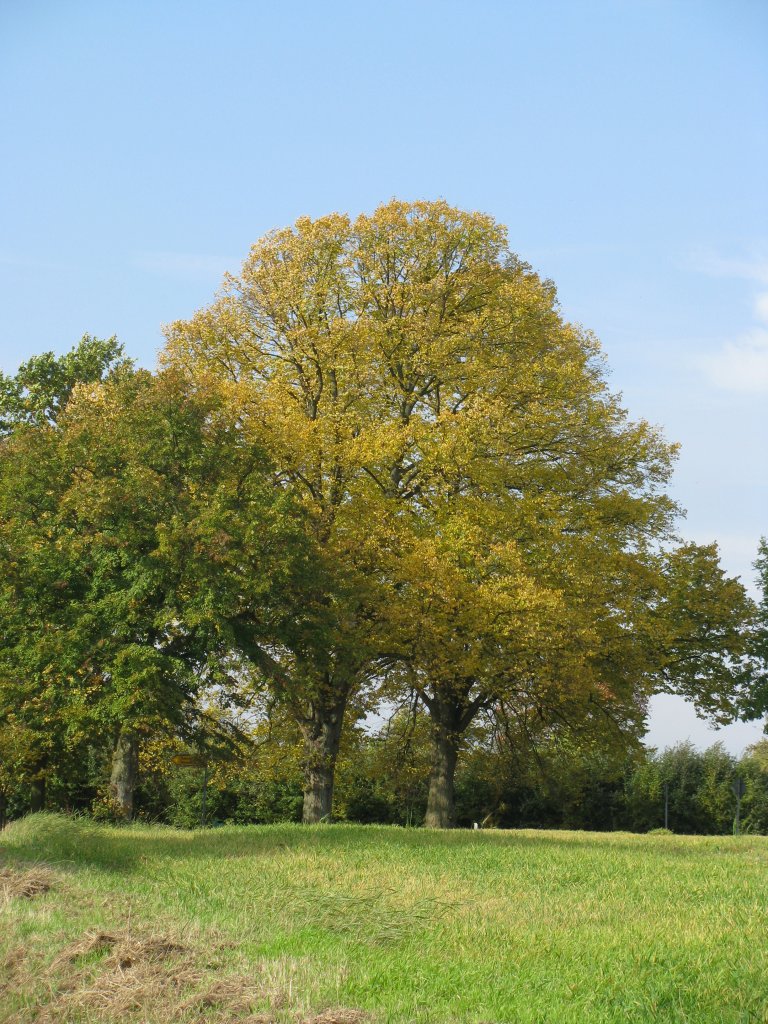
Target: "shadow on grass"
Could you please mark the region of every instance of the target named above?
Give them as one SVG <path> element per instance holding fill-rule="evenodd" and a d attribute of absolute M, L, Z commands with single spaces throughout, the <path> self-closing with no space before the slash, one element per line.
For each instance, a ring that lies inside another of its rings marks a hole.
<path fill-rule="evenodd" d="M 40 812 L 10 824 L 0 836 L 0 852 L 7 858 L 86 866 L 121 873 L 144 870 L 148 862 L 182 859 L 208 860 L 278 856 L 282 853 L 343 850 L 376 851 L 377 856 L 391 852 L 402 866 L 401 855 L 455 857 L 485 859 L 490 852 L 528 854 L 532 852 L 604 856 L 607 852 L 684 858 L 711 857 L 713 853 L 734 855 L 758 843 L 768 856 L 768 838 L 646 836 L 623 833 L 584 833 L 524 830 L 485 831 L 457 830 L 437 832 L 393 826 L 341 824 L 308 827 L 289 823 L 272 825 L 226 826 L 210 830 L 182 831 L 166 826 L 135 824 L 121 827 L 98 824 L 86 818 Z"/>

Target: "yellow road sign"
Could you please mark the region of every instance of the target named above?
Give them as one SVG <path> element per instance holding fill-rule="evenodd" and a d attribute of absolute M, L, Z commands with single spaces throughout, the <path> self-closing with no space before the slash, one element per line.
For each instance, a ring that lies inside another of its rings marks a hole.
<path fill-rule="evenodd" d="M 205 762 L 198 755 L 177 754 L 172 757 L 171 761 L 174 765 L 184 767 L 191 767 L 202 768 L 205 766 Z"/>

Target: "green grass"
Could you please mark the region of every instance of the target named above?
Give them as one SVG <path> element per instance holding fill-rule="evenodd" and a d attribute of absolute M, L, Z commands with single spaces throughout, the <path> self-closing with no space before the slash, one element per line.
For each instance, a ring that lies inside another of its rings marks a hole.
<path fill-rule="evenodd" d="M 0 838 L 0 859 L 7 866 L 49 865 L 55 874 L 53 888 L 42 896 L 8 898 L 2 912 L 0 952 L 13 967 L 8 984 L 0 984 L 0 1021 L 91 1020 L 177 1021 L 298 1020 L 336 1006 L 368 1011 L 373 1022 L 521 1022 L 599 1024 L 606 1022 L 768 1022 L 768 837 L 691 837 L 528 831 L 441 832 L 353 825 L 233 827 L 193 833 L 141 826 L 119 829 L 42 814 L 10 825 Z M 194 969 L 184 993 L 228 978 L 253 987 L 241 1007 L 210 997 L 202 1008 L 171 1009 L 170 1000 L 124 1008 L 79 1003 L 70 993 L 88 986 L 103 967 L 103 949 L 87 950 L 60 966 L 62 951 L 95 930 L 132 935 L 166 935 L 193 951 Z"/>

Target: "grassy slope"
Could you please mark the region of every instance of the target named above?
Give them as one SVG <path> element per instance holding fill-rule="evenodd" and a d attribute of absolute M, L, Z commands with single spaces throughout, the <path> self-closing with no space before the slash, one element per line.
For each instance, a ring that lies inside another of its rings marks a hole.
<path fill-rule="evenodd" d="M 0 1020 L 38 1021 L 37 1006 L 53 999 L 59 976 L 44 966 L 87 929 L 142 929 L 174 936 L 200 950 L 218 950 L 212 971 L 268 978 L 285 1020 L 334 1005 L 369 1010 L 375 1022 L 607 1022 L 611 1021 L 768 1022 L 768 840 L 525 831 L 433 833 L 392 828 L 339 825 L 306 829 L 297 826 L 229 827 L 198 834 L 144 826 L 118 830 L 53 816 L 39 816 L 12 824 L 0 838 L 0 857 L 8 866 L 32 860 L 52 865 L 58 879 L 51 892 L 33 899 L 12 898 L 1 912 L 10 925 L 0 933 L 0 953 L 17 957 L 21 942 L 35 968 L 35 981 L 0 988 Z M 146 1007 L 130 1020 L 156 1021 L 171 1019 Z M 193 1019 L 237 1020 L 214 1008 Z"/>

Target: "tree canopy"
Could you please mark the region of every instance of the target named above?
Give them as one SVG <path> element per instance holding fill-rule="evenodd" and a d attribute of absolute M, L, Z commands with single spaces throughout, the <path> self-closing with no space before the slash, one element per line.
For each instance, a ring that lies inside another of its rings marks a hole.
<path fill-rule="evenodd" d="M 301 736 L 305 822 L 331 819 L 335 771 L 346 729 L 385 702 L 414 700 L 426 710 L 432 751 L 426 824 L 452 825 L 456 764 L 479 720 L 494 725 L 510 747 L 551 728 L 632 744 L 642 731 L 649 695 L 662 690 L 682 694 L 719 722 L 757 704 L 760 617 L 741 584 L 721 571 L 716 547 L 683 543 L 676 531 L 681 511 L 666 492 L 677 449 L 644 420 L 632 421 L 608 386 L 601 348 L 591 333 L 563 319 L 553 287 L 510 250 L 505 229 L 490 217 L 437 202 L 389 202 L 370 215 L 305 218 L 260 240 L 214 302 L 189 319 L 169 325 L 159 372 L 134 371 L 116 342 L 85 338 L 68 356 L 33 358 L 14 378 L 0 377 L 0 555 L 5 571 L 0 610 L 7 642 L 0 660 L 0 694 L 6 722 L 3 744 L 32 782 L 104 729 L 111 737 L 111 800 L 130 817 L 140 745 L 162 735 L 191 738 L 206 699 L 231 708 L 260 692 L 273 713 Z"/>
<path fill-rule="evenodd" d="M 115 337 L 104 340 L 84 335 L 80 342 L 66 354 L 58 357 L 51 351 L 33 357 L 21 365 L 13 377 L 0 372 L 0 435 L 6 434 L 22 424 L 37 425 L 56 422 L 77 384 L 99 381 L 131 364 L 125 357 L 123 347 Z"/>
<path fill-rule="evenodd" d="M 228 277 L 222 297 L 188 321 L 171 325 L 164 359 L 194 380 L 215 384 L 242 419 L 244 432 L 268 450 L 281 484 L 302 503 L 326 563 L 345 579 L 345 601 L 335 601 L 324 642 L 312 649 L 301 634 L 250 655 L 276 683 L 312 697 L 300 716 L 308 743 L 310 821 L 330 813 L 339 732 L 348 701 L 373 674 L 390 671 L 416 688 L 433 716 L 435 748 L 433 825 L 450 823 L 452 773 L 462 734 L 478 709 L 498 703 L 534 702 L 545 715 L 567 703 L 596 703 L 633 719 L 655 686 L 684 692 L 708 708 L 732 706 L 736 675 L 727 668 L 742 653 L 740 629 L 748 605 L 737 582 L 711 592 L 718 571 L 704 550 L 675 548 L 676 506 L 664 493 L 676 449 L 644 421 L 632 422 L 607 386 L 599 346 L 589 333 L 561 319 L 554 289 L 509 250 L 505 230 L 488 216 L 454 209 L 443 202 L 410 204 L 393 201 L 369 216 L 306 218 L 255 243 L 239 277 Z M 711 653 L 713 671 L 693 673 L 684 652 L 701 644 Z M 698 611 L 703 601 L 712 620 L 703 632 Z"/>

